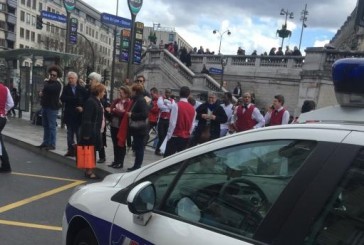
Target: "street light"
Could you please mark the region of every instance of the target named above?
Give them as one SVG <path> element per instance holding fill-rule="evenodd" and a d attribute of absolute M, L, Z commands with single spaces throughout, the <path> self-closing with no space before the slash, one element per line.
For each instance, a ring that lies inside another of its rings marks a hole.
<path fill-rule="evenodd" d="M 308 10 L 307 12 L 307 4 L 305 4 L 305 9 L 301 12 L 301 16 L 300 20 L 302 21 L 301 33 L 300 36 L 299 49 L 299 51 L 301 47 L 301 43 L 303 34 L 303 29 L 307 27 L 308 26 L 304 23 L 307 21 Z"/>
<path fill-rule="evenodd" d="M 291 31 L 287 29 L 287 22 L 288 16 L 290 19 L 294 19 L 293 12 L 289 12 L 287 8 L 287 10 L 284 10 L 282 7 L 280 14 L 281 15 L 285 15 L 285 22 L 283 26 L 282 24 L 282 28 L 281 30 L 277 30 L 277 34 L 279 34 L 279 38 L 280 37 L 282 38 L 282 42 L 281 47 L 283 48 L 284 37 L 285 38 L 290 37 L 292 33 Z"/>
<path fill-rule="evenodd" d="M 221 56 L 221 64 L 222 70 L 221 74 L 220 89 L 221 89 L 223 85 L 224 75 L 224 69 L 227 64 L 227 57 L 223 56 Z"/>
<path fill-rule="evenodd" d="M 221 52 L 221 45 L 222 39 L 224 34 L 227 33 L 228 35 L 232 35 L 231 34 L 230 30 L 225 30 L 225 31 L 221 33 L 217 30 L 215 30 L 217 29 L 213 30 L 213 34 L 218 34 L 220 38 L 219 48 L 218 52 L 219 56 L 221 54 L 220 50 Z"/>

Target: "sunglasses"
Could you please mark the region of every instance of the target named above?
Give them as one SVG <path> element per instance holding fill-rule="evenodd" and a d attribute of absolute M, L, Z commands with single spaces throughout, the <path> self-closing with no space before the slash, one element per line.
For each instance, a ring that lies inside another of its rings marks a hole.
<path fill-rule="evenodd" d="M 57 77 L 57 74 L 50 74 L 51 77 Z"/>
<path fill-rule="evenodd" d="M 145 82 L 142 80 L 137 80 L 137 82 L 141 83 Z"/>

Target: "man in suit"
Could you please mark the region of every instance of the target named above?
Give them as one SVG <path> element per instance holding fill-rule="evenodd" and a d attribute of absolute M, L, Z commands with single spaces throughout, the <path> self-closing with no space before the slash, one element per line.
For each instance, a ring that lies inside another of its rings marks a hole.
<path fill-rule="evenodd" d="M 79 129 L 81 122 L 83 109 L 83 105 L 88 96 L 86 89 L 77 83 L 78 79 L 77 73 L 70 71 L 67 75 L 68 84 L 64 88 L 61 96 L 61 100 L 64 104 L 65 108 L 64 113 L 64 121 L 67 127 L 67 142 L 68 150 L 65 156 L 71 157 L 75 156 L 75 151 L 73 145 L 75 144 L 74 137 L 75 135 L 78 143 L 79 138 Z"/>

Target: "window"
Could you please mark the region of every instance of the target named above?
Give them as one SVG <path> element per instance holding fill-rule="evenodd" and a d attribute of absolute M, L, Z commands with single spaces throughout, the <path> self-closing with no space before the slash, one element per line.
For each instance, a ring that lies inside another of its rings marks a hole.
<path fill-rule="evenodd" d="M 35 9 L 36 9 L 36 4 L 37 6 L 36 1 L 37 0 L 33 0 L 32 8 Z"/>
<path fill-rule="evenodd" d="M 26 23 L 29 24 L 30 24 L 30 18 L 31 20 L 30 15 L 28 12 L 26 15 Z"/>
<path fill-rule="evenodd" d="M 6 40 L 2 38 L 0 38 L 0 45 L 1 47 L 5 47 L 6 43 Z"/>
<path fill-rule="evenodd" d="M 21 44 L 20 43 L 19 48 L 24 48 L 24 46 L 25 45 Z"/>
<path fill-rule="evenodd" d="M 43 9 L 43 5 L 42 2 L 39 2 L 38 5 L 38 9 L 40 13 Z"/>
<path fill-rule="evenodd" d="M 49 32 L 50 30 L 50 22 L 47 22 L 46 27 L 46 31 Z"/>
<path fill-rule="evenodd" d="M 41 34 L 37 34 L 37 39 L 38 43 L 41 43 L 42 39 L 41 38 Z"/>
<path fill-rule="evenodd" d="M 96 34 L 95 38 L 98 39 L 98 32 L 96 30 Z"/>
<path fill-rule="evenodd" d="M 21 4 L 25 5 L 25 0 L 21 0 Z"/>
<path fill-rule="evenodd" d="M 26 12 L 22 11 L 20 13 L 20 20 L 23 22 L 25 22 L 25 13 Z"/>
<path fill-rule="evenodd" d="M 32 31 L 31 34 L 31 41 L 34 42 L 35 42 L 35 32 Z"/>
<path fill-rule="evenodd" d="M 259 225 L 265 217 L 270 208 L 275 202 L 291 179 L 316 146 L 316 142 L 296 140 L 277 140 L 233 146 L 200 155 L 186 160 L 169 168 L 145 177 L 142 181 L 150 180 L 155 186 L 157 199 L 156 207 L 162 214 L 167 213 L 180 219 L 215 229 L 219 232 L 223 231 L 247 237 L 252 237 Z M 167 191 L 168 187 L 172 189 Z"/>
<path fill-rule="evenodd" d="M 174 35 L 175 34 L 171 33 L 169 35 L 168 41 L 169 39 L 169 42 L 173 42 L 174 40 Z"/>
<path fill-rule="evenodd" d="M 30 38 L 30 31 L 28 30 L 26 30 L 26 37 L 25 35 L 26 40 L 29 40 Z"/>
<path fill-rule="evenodd" d="M 31 0 L 27 0 L 27 7 L 31 7 Z"/>
<path fill-rule="evenodd" d="M 24 38 L 24 28 L 20 28 L 20 37 L 23 38 Z"/>
<path fill-rule="evenodd" d="M 36 18 L 33 14 L 32 17 L 32 23 L 31 21 L 33 27 L 34 26 L 36 25 Z"/>
<path fill-rule="evenodd" d="M 306 239 L 305 244 L 364 244 L 364 150 L 362 150 L 357 156 L 352 166 L 347 172 L 331 198 L 322 212 L 320 216 L 313 226 L 311 233 Z"/>
<path fill-rule="evenodd" d="M 6 9 L 6 8 L 5 4 L 1 3 L 0 4 L 0 11 L 5 11 Z"/>
<path fill-rule="evenodd" d="M 6 29 L 7 24 L 6 23 L 5 21 L 1 21 L 0 19 L 0 29 Z M 7 29 L 10 31 L 11 31 L 11 28 Z"/>
<path fill-rule="evenodd" d="M 80 23 L 80 32 L 83 32 L 83 25 L 84 24 Z"/>

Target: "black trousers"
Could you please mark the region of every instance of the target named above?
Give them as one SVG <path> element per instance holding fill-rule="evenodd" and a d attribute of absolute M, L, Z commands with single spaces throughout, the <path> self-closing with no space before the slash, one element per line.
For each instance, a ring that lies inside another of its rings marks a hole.
<path fill-rule="evenodd" d="M 113 144 L 114 162 L 115 164 L 119 164 L 123 165 L 126 153 L 126 147 L 120 147 L 118 144 L 117 133 L 118 135 L 119 128 L 111 127 L 110 129 L 112 142 Z"/>
<path fill-rule="evenodd" d="M 174 153 L 182 151 L 186 149 L 188 144 L 189 140 L 188 138 L 172 137 L 172 138 L 168 140 L 166 147 L 165 154 L 164 152 L 164 157 L 166 157 L 174 154 Z"/>
<path fill-rule="evenodd" d="M 158 143 L 156 147 L 156 151 L 159 151 L 162 144 L 167 134 L 169 125 L 169 119 L 159 119 L 157 133 L 158 131 Z"/>
<path fill-rule="evenodd" d="M 0 117 L 0 139 L 2 152 L 2 156 L 0 156 L 1 162 L 1 168 L 6 170 L 11 169 L 9 159 L 4 143 L 2 135 L 2 131 L 6 125 L 7 119 L 3 117 Z"/>

